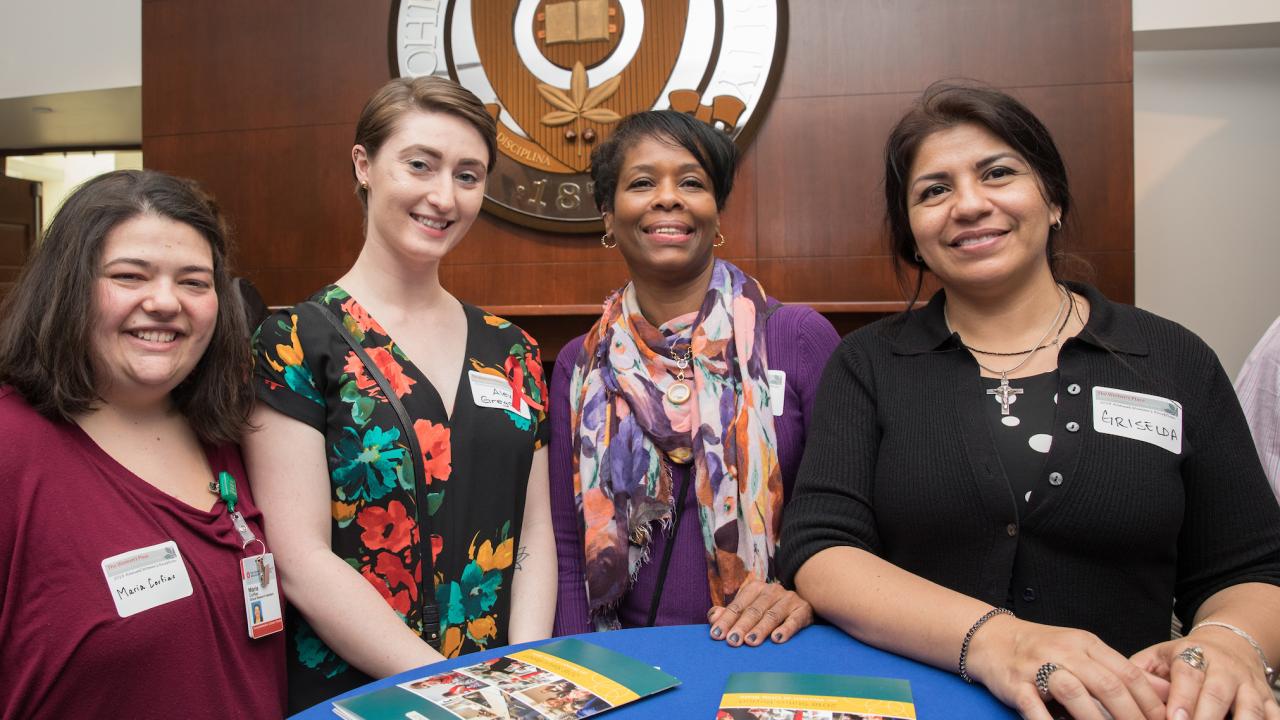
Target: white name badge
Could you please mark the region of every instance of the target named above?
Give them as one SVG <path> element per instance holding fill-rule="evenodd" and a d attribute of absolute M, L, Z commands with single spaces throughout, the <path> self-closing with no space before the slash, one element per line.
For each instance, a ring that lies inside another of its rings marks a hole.
<path fill-rule="evenodd" d="M 1092 395 L 1093 401 L 1093 426 L 1097 432 L 1143 441 L 1164 449 L 1175 454 L 1181 454 L 1183 430 L 1183 409 L 1180 403 L 1166 398 L 1129 391 L 1103 387 L 1094 387 Z"/>
<path fill-rule="evenodd" d="M 531 418 L 529 407 L 521 399 L 519 408 L 514 406 L 514 394 L 506 378 L 470 370 L 468 374 L 473 400 L 477 406 L 512 411 L 525 418 Z"/>
<path fill-rule="evenodd" d="M 786 372 L 779 370 L 768 370 L 768 379 L 770 390 L 770 405 L 773 416 L 782 416 L 785 406 Z"/>
<path fill-rule="evenodd" d="M 102 561 L 102 567 L 109 591 L 120 617 L 127 617 L 179 599 L 191 596 L 193 592 L 189 574 L 177 545 L 173 540 L 160 544 L 131 551 L 110 557 Z"/>
<path fill-rule="evenodd" d="M 240 568 L 248 625 L 249 638 L 255 639 L 281 631 L 283 624 L 278 587 L 278 577 L 276 573 L 273 554 L 267 553 L 260 555 L 241 559 Z"/>

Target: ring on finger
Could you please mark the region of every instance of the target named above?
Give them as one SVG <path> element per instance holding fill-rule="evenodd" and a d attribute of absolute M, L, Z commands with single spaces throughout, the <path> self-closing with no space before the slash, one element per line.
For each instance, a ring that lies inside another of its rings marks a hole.
<path fill-rule="evenodd" d="M 1207 671 L 1209 665 L 1208 661 L 1205 657 L 1202 648 L 1198 646 L 1192 646 L 1185 649 L 1178 653 L 1176 657 L 1194 669 L 1203 672 Z"/>
<path fill-rule="evenodd" d="M 1046 662 L 1038 668 L 1035 677 L 1035 684 L 1041 696 L 1046 698 L 1050 696 L 1048 684 L 1049 678 L 1052 673 L 1060 668 L 1054 663 L 1050 662 Z"/>

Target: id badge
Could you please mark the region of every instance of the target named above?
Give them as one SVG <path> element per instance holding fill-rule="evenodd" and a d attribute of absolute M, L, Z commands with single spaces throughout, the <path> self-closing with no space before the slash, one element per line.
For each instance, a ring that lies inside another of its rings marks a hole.
<path fill-rule="evenodd" d="M 256 639 L 281 631 L 283 627 L 278 578 L 276 573 L 273 554 L 266 553 L 261 555 L 250 556 L 241 560 L 241 573 L 249 638 Z"/>

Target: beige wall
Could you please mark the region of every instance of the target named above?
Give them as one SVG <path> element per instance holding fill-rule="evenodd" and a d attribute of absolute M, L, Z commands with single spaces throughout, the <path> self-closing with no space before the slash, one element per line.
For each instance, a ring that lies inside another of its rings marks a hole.
<path fill-rule="evenodd" d="M 1280 141 L 1280 48 L 1138 52 L 1134 58 L 1135 186 L 1136 203 L 1135 278 L 1136 304 L 1184 325 L 1203 337 L 1218 353 L 1228 373 L 1234 377 L 1251 347 L 1280 312 Z"/>

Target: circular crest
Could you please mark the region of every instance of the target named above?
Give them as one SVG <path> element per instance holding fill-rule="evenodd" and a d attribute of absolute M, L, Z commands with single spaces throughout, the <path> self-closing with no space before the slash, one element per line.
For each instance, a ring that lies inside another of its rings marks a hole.
<path fill-rule="evenodd" d="M 398 0 L 392 11 L 392 67 L 398 76 L 438 75 L 451 78 L 476 94 L 497 119 L 499 158 L 487 183 L 485 208 L 496 215 L 528 227 L 553 231 L 599 232 L 601 225 L 588 172 L 590 153 L 626 115 L 643 110 L 673 108 L 728 132 L 744 150 L 772 97 L 785 49 L 787 0 Z"/>

